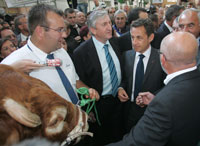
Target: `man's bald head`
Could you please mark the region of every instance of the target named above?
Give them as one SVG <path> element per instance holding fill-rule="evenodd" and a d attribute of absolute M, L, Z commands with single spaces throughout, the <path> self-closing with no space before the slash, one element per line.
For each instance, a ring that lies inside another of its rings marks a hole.
<path fill-rule="evenodd" d="M 196 59 L 198 48 L 198 44 L 196 38 L 191 33 L 185 32 L 175 32 L 170 34 L 164 38 L 161 44 L 161 51 L 164 55 L 166 59 L 169 63 L 175 67 L 179 68 L 190 66 L 194 64 L 195 66 L 196 64 Z"/>

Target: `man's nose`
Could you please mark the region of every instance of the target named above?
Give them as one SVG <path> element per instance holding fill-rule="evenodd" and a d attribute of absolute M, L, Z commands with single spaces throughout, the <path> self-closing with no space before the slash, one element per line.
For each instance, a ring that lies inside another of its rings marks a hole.
<path fill-rule="evenodd" d="M 66 38 L 67 36 L 67 35 L 66 31 L 63 31 L 62 34 L 62 38 Z"/>

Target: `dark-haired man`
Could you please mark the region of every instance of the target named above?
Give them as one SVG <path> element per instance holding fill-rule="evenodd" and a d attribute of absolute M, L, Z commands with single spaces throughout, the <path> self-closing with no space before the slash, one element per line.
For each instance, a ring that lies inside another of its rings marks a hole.
<path fill-rule="evenodd" d="M 196 146 L 200 138 L 200 117 L 196 115 L 197 111 L 200 111 L 200 100 L 199 95 L 200 77 L 200 73 L 196 65 L 196 58 L 198 46 L 196 39 L 193 35 L 187 32 L 175 32 L 170 34 L 164 38 L 161 44 L 160 53 L 160 60 L 163 68 L 168 75 L 164 81 L 166 85 L 155 97 L 148 106 L 144 114 L 144 115 L 134 128 L 132 128 L 129 134 L 125 135 L 122 141 L 108 145 L 106 146 Z"/>
<path fill-rule="evenodd" d="M 0 30 L 0 34 L 1 38 L 8 38 L 14 43 L 17 48 L 18 45 L 18 41 L 16 36 L 12 30 L 11 29 L 7 27 L 4 27 Z"/>
<path fill-rule="evenodd" d="M 149 19 L 139 19 L 133 22 L 131 26 L 130 31 L 133 49 L 128 51 L 124 52 L 123 57 L 123 76 L 122 80 L 121 87 L 118 91 L 118 96 L 121 102 L 124 102 L 124 109 L 125 107 L 124 114 L 125 132 L 129 132 L 130 129 L 136 124 L 143 114 L 145 110 L 145 107 L 141 107 L 136 104 L 136 98 L 139 92 L 149 91 L 153 93 L 155 92 L 164 86 L 163 81 L 165 77 L 165 74 L 162 69 L 159 60 L 159 55 L 156 49 L 152 48 L 150 44 L 154 37 L 154 29 L 152 21 L 148 18 Z"/>
<path fill-rule="evenodd" d="M 29 74 L 31 76 L 39 79 L 46 83 L 51 89 L 63 98 L 75 104 L 79 102 L 75 91 L 76 89 L 84 86 L 87 87 L 85 84 L 80 81 L 78 76 L 76 73 L 73 63 L 71 59 L 67 53 L 61 46 L 63 40 L 66 36 L 66 33 L 64 20 L 59 10 L 56 9 L 49 5 L 40 4 L 35 6 L 29 11 L 28 20 L 28 26 L 31 37 L 28 40 L 27 44 L 21 48 L 17 50 L 3 60 L 2 63 L 10 65 L 19 61 L 23 59 L 31 59 L 35 64 L 40 63 L 46 63 L 46 59 L 52 59 L 57 58 L 62 61 L 62 65 L 58 67 L 52 66 L 45 66 L 47 65 L 40 66 L 36 66 L 32 68 Z M 93 89 L 89 87 L 90 97 L 93 98 L 98 98 L 98 93 Z"/>
<path fill-rule="evenodd" d="M 167 10 L 165 14 L 165 19 L 166 19 L 157 30 L 155 34 L 154 40 L 152 42 L 152 46 L 157 49 L 161 48 L 160 47 L 161 42 L 164 37 L 173 31 L 173 28 L 172 27 L 174 19 L 178 16 L 179 16 L 179 15 L 183 9 L 183 7 L 178 5 L 171 5 Z"/>
<path fill-rule="evenodd" d="M 148 18 L 148 14 L 146 10 L 144 8 L 138 7 L 139 8 L 134 8 L 129 12 L 128 17 L 128 22 L 130 26 L 132 22 L 140 18 Z M 120 50 L 122 52 L 129 50 L 133 49 L 132 48 L 131 37 L 130 32 L 127 32 L 125 33 L 120 37 L 118 39 Z"/>

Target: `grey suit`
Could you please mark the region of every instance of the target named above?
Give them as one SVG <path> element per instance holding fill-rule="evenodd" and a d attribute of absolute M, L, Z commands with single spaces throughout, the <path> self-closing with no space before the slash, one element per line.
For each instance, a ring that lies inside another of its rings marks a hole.
<path fill-rule="evenodd" d="M 156 49 L 152 48 L 149 60 L 147 64 L 147 66 L 143 81 L 142 88 L 140 92 L 145 92 L 150 91 L 148 92 L 154 93 L 160 89 L 164 86 L 163 81 L 165 79 L 166 75 L 163 71 L 161 67 L 160 62 L 159 55 Z M 133 50 L 128 50 L 130 51 L 126 51 L 123 55 L 123 63 L 124 61 L 123 70 L 123 75 L 121 87 L 123 87 L 126 91 L 130 99 L 132 93 L 133 83 L 134 83 L 133 78 L 133 71 L 135 56 L 136 52 Z M 125 132 L 127 132 L 130 130 L 132 126 L 134 126 L 141 117 L 143 114 L 146 108 L 142 108 L 137 105 L 136 105 L 135 101 L 133 102 L 132 103 L 130 100 L 125 103 L 124 108 L 124 116 L 125 114 L 124 120 L 125 128 Z"/>
<path fill-rule="evenodd" d="M 200 100 L 199 96 L 200 78 L 200 73 L 198 69 L 185 73 L 175 77 L 159 92 L 149 105 L 145 111 L 144 115 L 135 127 L 131 129 L 130 133 L 124 136 L 123 140 L 117 143 L 111 144 L 107 146 L 164 146 L 162 145 L 169 146 L 196 146 L 200 138 L 200 116 L 197 115 L 200 110 Z"/>

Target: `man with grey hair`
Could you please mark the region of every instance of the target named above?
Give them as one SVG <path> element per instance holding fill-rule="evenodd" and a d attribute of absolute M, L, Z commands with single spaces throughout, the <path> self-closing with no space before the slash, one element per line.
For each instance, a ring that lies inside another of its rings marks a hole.
<path fill-rule="evenodd" d="M 196 9 L 192 8 L 191 9 L 187 9 L 181 13 L 181 15 L 179 17 L 178 21 L 180 30 L 183 31 L 188 32 L 194 35 L 196 38 L 198 42 L 199 49 L 198 50 L 197 61 L 197 65 L 199 65 L 200 63 L 200 39 L 199 35 L 200 33 L 200 11 Z"/>
<path fill-rule="evenodd" d="M 126 23 L 127 19 L 127 15 L 125 11 L 120 9 L 116 11 L 114 15 L 114 22 L 115 24 L 113 26 L 114 31 L 117 37 L 121 36 L 122 34 L 128 31 L 129 31 L 129 27 L 127 27 Z"/>
<path fill-rule="evenodd" d="M 175 146 L 179 145 L 184 146 L 196 146 L 199 140 L 200 136 L 200 117 L 193 113 L 200 111 L 200 100 L 199 96 L 200 76 L 200 72 L 197 68 L 196 63 L 196 57 L 198 45 L 196 40 L 194 36 L 187 32 L 175 32 L 170 34 L 164 38 L 161 44 L 160 53 L 160 58 L 161 64 L 166 73 L 168 74 L 164 82 L 166 85 L 155 97 L 148 106 L 144 114 L 144 115 L 134 128 L 132 128 L 130 133 L 125 136 L 122 141 L 112 144 L 107 146 L 147 146 Z"/>
<path fill-rule="evenodd" d="M 101 123 L 101 127 L 96 123 L 90 123 L 90 129 L 94 134 L 93 142 L 89 143 L 94 146 L 104 145 L 112 141 L 120 140 L 119 139 L 121 135 L 120 132 L 121 108 L 121 104 L 117 97 L 117 93 L 118 87 L 121 81 L 120 55 L 120 54 L 114 38 L 111 39 L 112 35 L 112 28 L 110 19 L 107 11 L 100 10 L 96 10 L 90 14 L 88 21 L 88 26 L 90 31 L 92 35 L 92 38 L 88 40 L 83 43 L 75 50 L 74 55 L 74 62 L 76 70 L 81 80 L 90 86 L 97 90 L 100 95 L 100 101 L 96 103 L 98 115 Z"/>
<path fill-rule="evenodd" d="M 27 41 L 29 34 L 27 22 L 27 18 L 26 15 L 22 14 L 22 15 L 17 16 L 14 21 L 15 27 L 18 32 L 19 32 L 21 33 L 17 35 L 18 45 L 19 48 L 23 46 L 27 43 Z"/>

